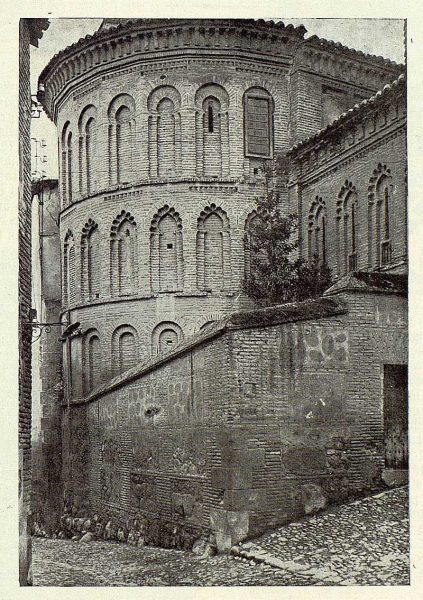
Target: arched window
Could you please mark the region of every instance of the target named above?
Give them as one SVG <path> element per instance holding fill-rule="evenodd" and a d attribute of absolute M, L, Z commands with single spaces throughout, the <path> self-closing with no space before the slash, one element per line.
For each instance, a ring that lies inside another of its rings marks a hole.
<path fill-rule="evenodd" d="M 162 354 L 170 351 L 183 340 L 183 333 L 181 328 L 175 322 L 162 322 L 155 327 L 152 334 L 152 355 Z"/>
<path fill-rule="evenodd" d="M 255 235 L 255 226 L 261 222 L 261 215 L 254 209 L 248 216 L 245 223 L 244 232 L 244 275 L 246 278 L 250 275 L 252 266 L 258 257 L 259 248 L 257 246 Z"/>
<path fill-rule="evenodd" d="M 61 167 L 62 195 L 64 208 L 72 202 L 73 189 L 73 173 L 72 150 L 72 133 L 70 130 L 70 124 L 68 121 L 63 128 L 62 132 L 61 143 L 62 154 Z"/>
<path fill-rule="evenodd" d="M 358 267 L 357 240 L 357 196 L 355 188 L 350 181 L 346 181 L 338 195 L 337 208 L 337 251 L 338 275 L 344 275 L 349 272 L 356 271 Z"/>
<path fill-rule="evenodd" d="M 102 355 L 99 335 L 97 329 L 90 329 L 84 334 L 83 341 L 83 370 L 83 388 L 84 394 L 88 394 L 100 384 L 101 382 Z"/>
<path fill-rule="evenodd" d="M 83 299 L 88 300 L 93 300 L 99 298 L 100 294 L 101 267 L 100 244 L 100 237 L 97 224 L 90 218 L 83 228 L 81 239 L 81 290 Z"/>
<path fill-rule="evenodd" d="M 392 187 L 389 178 L 385 177 L 379 180 L 377 188 L 376 222 L 376 232 L 377 248 L 379 249 L 378 258 L 378 262 L 381 267 L 390 263 L 391 259 L 390 215 L 391 193 Z"/>
<path fill-rule="evenodd" d="M 200 290 L 215 291 L 221 291 L 230 288 L 231 280 L 231 271 L 230 264 L 231 260 L 230 239 L 230 230 L 228 217 L 222 209 L 212 204 L 199 214 L 197 226 L 197 282 Z"/>
<path fill-rule="evenodd" d="M 137 331 L 131 325 L 122 325 L 115 330 L 112 337 L 112 362 L 113 376 L 124 372 L 136 365 L 139 359 L 138 348 L 138 338 Z"/>
<path fill-rule="evenodd" d="M 96 147 L 97 129 L 97 109 L 91 105 L 85 108 L 82 112 L 79 121 L 79 185 L 81 194 L 90 194 L 94 189 L 96 184 L 94 172 Z"/>
<path fill-rule="evenodd" d="M 309 214 L 308 237 L 308 257 L 310 263 L 315 257 L 322 263 L 326 263 L 327 257 L 326 251 L 327 249 L 326 242 L 327 231 L 326 206 L 321 197 L 316 196 L 316 197 L 310 208 Z"/>
<path fill-rule="evenodd" d="M 181 121 L 180 110 L 181 100 L 179 92 L 173 86 L 162 86 L 152 91 L 148 99 L 147 104 L 149 113 L 148 126 L 148 149 L 150 178 L 165 178 L 174 177 L 181 172 Z"/>
<path fill-rule="evenodd" d="M 74 238 L 72 233 L 69 229 L 64 239 L 63 262 L 63 301 L 64 305 L 74 304 L 76 300 L 76 284 L 75 261 L 75 247 Z"/>
<path fill-rule="evenodd" d="M 136 240 L 136 223 L 133 216 L 129 213 L 123 210 L 116 218 L 113 222 L 111 230 L 111 254 L 110 258 L 111 274 L 111 289 L 112 295 L 129 295 L 134 294 L 137 288 L 136 273 L 135 267 L 137 263 Z"/>
<path fill-rule="evenodd" d="M 228 114 L 229 96 L 224 88 L 216 84 L 206 84 L 197 91 L 195 99 L 196 113 L 196 165 L 197 175 L 201 177 L 221 177 L 229 174 L 229 118 Z"/>
<path fill-rule="evenodd" d="M 158 176 L 162 178 L 175 176 L 175 114 L 175 107 L 173 102 L 168 98 L 163 98 L 157 106 L 158 117 L 157 124 L 158 163 Z"/>
<path fill-rule="evenodd" d="M 175 291 L 183 289 L 183 252 L 182 221 L 175 209 L 165 205 L 153 218 L 150 230 L 150 255 L 151 283 L 153 291 Z"/>
<path fill-rule="evenodd" d="M 247 90 L 244 95 L 244 127 L 245 155 L 250 157 L 271 158 L 273 154 L 273 121 L 274 103 L 272 98 L 268 91 L 262 88 L 256 87 Z"/>
<path fill-rule="evenodd" d="M 109 180 L 110 184 L 131 182 L 133 179 L 133 164 L 134 142 L 136 136 L 135 105 L 134 99 L 127 94 L 121 94 L 114 99 L 111 103 L 108 111 L 109 123 Z"/>
<path fill-rule="evenodd" d="M 380 164 L 374 171 L 370 180 L 369 191 L 368 237 L 369 253 L 369 268 L 379 268 L 389 264 L 392 258 L 392 233 L 391 214 L 393 189 L 391 171 L 384 165 Z"/>

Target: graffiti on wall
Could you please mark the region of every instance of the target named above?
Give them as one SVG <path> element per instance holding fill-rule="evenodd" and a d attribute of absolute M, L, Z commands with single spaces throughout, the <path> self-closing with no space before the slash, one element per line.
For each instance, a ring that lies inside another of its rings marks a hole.
<path fill-rule="evenodd" d="M 330 329 L 327 327 L 305 327 L 302 339 L 304 354 L 304 364 L 308 365 L 315 364 L 327 365 L 331 363 L 347 363 L 349 359 L 349 348 L 348 331 L 340 329 Z"/>

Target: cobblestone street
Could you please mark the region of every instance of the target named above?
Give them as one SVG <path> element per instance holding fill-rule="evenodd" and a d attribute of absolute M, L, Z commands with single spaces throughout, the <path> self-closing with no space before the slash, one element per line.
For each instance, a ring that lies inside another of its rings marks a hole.
<path fill-rule="evenodd" d="M 85 544 L 61 540 L 34 539 L 33 548 L 34 586 L 198 586 L 281 585 L 407 585 L 409 580 L 408 545 L 408 494 L 406 488 L 399 488 L 313 516 L 280 528 L 257 539 L 240 545 L 233 549 L 233 554 L 202 558 L 188 552 L 146 547 L 134 547 L 117 543 L 94 541 Z"/>

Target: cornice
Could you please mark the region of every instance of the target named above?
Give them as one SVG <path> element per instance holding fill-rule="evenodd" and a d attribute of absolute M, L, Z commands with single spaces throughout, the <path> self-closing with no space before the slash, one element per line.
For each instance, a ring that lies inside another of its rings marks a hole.
<path fill-rule="evenodd" d="M 299 142 L 290 149 L 287 154 L 293 162 L 305 162 L 310 155 L 320 154 L 342 144 L 347 137 L 351 137 L 358 127 L 363 127 L 364 121 L 368 121 L 373 115 L 384 115 L 384 121 L 383 125 L 387 125 L 387 116 L 391 106 L 396 112 L 390 120 L 406 119 L 405 96 L 406 91 L 405 84 L 405 77 L 402 75 L 391 84 L 386 86 L 372 97 L 357 104 L 324 128 L 311 136 Z M 403 106 L 403 113 L 399 114 L 398 109 L 402 102 Z M 363 135 L 359 139 L 367 133 L 363 130 Z M 368 133 L 373 134 L 374 129 Z"/>
<path fill-rule="evenodd" d="M 68 206 L 63 209 L 60 214 L 61 219 L 73 211 L 78 205 L 96 198 L 100 198 L 104 201 L 114 201 L 127 200 L 131 198 L 137 198 L 153 187 L 167 186 L 172 185 L 178 188 L 183 187 L 188 191 L 195 191 L 210 194 L 216 193 L 235 194 L 239 192 L 239 186 L 247 185 L 257 187 L 261 182 L 251 182 L 243 178 L 221 178 L 215 179 L 192 177 L 193 178 L 180 177 L 153 180 L 149 179 L 136 181 L 132 183 L 110 186 L 98 190 L 88 195 L 82 195 L 78 197 Z"/>
<path fill-rule="evenodd" d="M 329 75 L 331 70 L 350 75 L 357 72 L 357 83 L 366 84 L 371 88 L 383 81 L 396 77 L 402 67 L 388 60 L 368 55 L 315 37 L 304 41 L 305 27 L 286 26 L 281 22 L 246 19 L 139 19 L 133 21 L 124 21 L 115 27 L 99 29 L 93 36 L 88 35 L 55 55 L 44 69 L 39 78 L 39 99 L 49 117 L 54 119 L 57 99 L 64 88 L 80 83 L 98 72 L 101 67 L 117 66 L 127 68 L 135 62 L 147 62 L 154 57 L 166 60 L 195 53 L 200 54 L 218 52 L 231 56 L 254 55 L 258 58 L 271 58 L 277 61 L 283 59 L 291 65 L 294 56 L 297 66 L 307 68 L 321 74 Z"/>
<path fill-rule="evenodd" d="M 158 55 L 164 58 L 170 54 L 183 55 L 187 52 L 205 52 L 219 49 L 230 55 L 236 50 L 245 53 L 254 53 L 273 56 L 291 56 L 306 31 L 304 27 L 285 26 L 281 23 L 247 20 L 225 19 L 195 19 L 191 20 L 171 19 L 141 19 L 128 22 L 117 27 L 98 31 L 92 36 L 87 36 L 55 55 L 42 72 L 39 78 L 39 98 L 50 119 L 53 115 L 56 98 L 62 89 L 85 73 L 89 74 L 101 65 L 128 62 L 128 59 L 142 60 Z"/>
<path fill-rule="evenodd" d="M 406 121 L 404 119 L 390 126 L 370 136 L 364 138 L 350 146 L 328 156 L 326 160 L 324 158 L 319 161 L 317 158 L 314 162 L 309 162 L 305 168 L 301 168 L 300 172 L 289 182 L 288 187 L 292 187 L 298 184 L 305 185 L 309 185 L 317 182 L 331 173 L 338 171 L 348 165 L 365 156 L 376 148 L 380 147 L 405 132 Z"/>

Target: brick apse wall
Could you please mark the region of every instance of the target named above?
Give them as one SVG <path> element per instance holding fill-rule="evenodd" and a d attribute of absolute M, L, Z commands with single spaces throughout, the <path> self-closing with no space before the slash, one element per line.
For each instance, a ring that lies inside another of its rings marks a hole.
<path fill-rule="evenodd" d="M 60 235 L 62 270 L 62 317 L 79 328 L 64 342 L 64 418 L 62 427 L 66 508 L 78 514 L 90 506 L 121 519 L 136 514 L 136 505 L 160 506 L 162 520 L 184 524 L 186 540 L 209 527 L 210 510 L 226 504 L 238 514 L 248 492 L 237 494 L 230 480 L 219 487 L 226 474 L 216 471 L 211 480 L 211 464 L 219 469 L 220 455 L 199 442 L 198 430 L 206 441 L 219 416 L 237 412 L 237 395 L 233 396 L 231 372 L 224 369 L 232 355 L 226 334 L 209 347 L 200 364 L 172 363 L 175 405 L 167 416 L 160 386 L 168 367 L 156 368 L 142 392 L 149 403 L 136 417 L 141 425 L 162 423 L 169 435 L 160 455 L 152 428 L 145 427 L 141 441 L 126 421 L 125 406 L 111 397 L 85 405 L 82 400 L 119 373 L 173 347 L 230 313 L 252 307 L 240 290 L 248 255 L 244 245 L 247 225 L 254 214 L 255 199 L 263 193 L 260 166 L 320 129 L 335 117 L 398 76 L 403 67 L 315 38 L 304 40 L 304 28 L 286 27 L 281 23 L 228 20 L 151 20 L 129 21 L 87 37 L 54 56 L 41 75 L 39 98 L 58 129 L 61 198 Z M 185 400 L 195 386 L 204 397 L 204 416 L 193 404 L 189 418 L 192 428 L 183 428 Z M 250 533 L 282 518 L 267 508 L 268 513 L 251 518 Z M 223 407 L 221 392 L 212 390 L 216 368 L 235 408 Z M 98 473 L 85 463 L 84 451 L 95 464 L 101 454 L 104 465 Z M 128 424 L 124 448 L 114 432 Z M 235 451 L 226 455 L 224 465 L 241 460 Z M 291 210 L 285 188 L 281 193 L 285 211 Z M 84 452 L 68 452 L 69 444 L 77 443 Z M 257 469 L 262 469 L 263 452 L 257 452 Z M 107 498 L 107 512 L 99 505 L 99 497 Z M 154 472 L 169 472 L 180 477 L 155 476 Z M 164 404 L 155 405 L 155 393 L 160 394 Z M 226 547 L 220 524 L 220 547 Z M 226 476 L 239 482 L 232 470 Z M 84 493 L 90 477 L 90 495 Z M 73 403 L 82 402 L 78 410 Z"/>
<path fill-rule="evenodd" d="M 60 218 L 63 282 L 63 309 L 67 321 L 80 323 L 82 335 L 65 344 L 66 395 L 77 399 L 116 373 L 198 331 L 203 326 L 231 312 L 252 306 L 240 291 L 244 270 L 244 231 L 263 187 L 257 174 L 262 162 L 287 151 L 291 144 L 320 129 L 329 120 L 396 77 L 403 67 L 383 59 L 369 56 L 314 38 L 304 41 L 304 28 L 286 27 L 281 23 L 228 20 L 152 20 L 127 21 L 118 27 L 102 28 L 91 38 L 85 38 L 55 56 L 40 76 L 40 98 L 59 131 L 61 213 Z M 287 194 L 283 191 L 284 209 L 288 210 Z"/>
<path fill-rule="evenodd" d="M 112 380 L 83 401 L 67 406 L 63 432 L 66 458 L 64 468 L 67 510 L 77 516 L 97 515 L 103 524 L 127 535 L 143 529 L 150 541 L 169 545 L 177 534 L 187 543 L 213 532 L 220 550 L 226 550 L 235 542 L 334 502 L 347 499 L 353 490 L 366 490 L 378 484 L 384 464 L 382 379 L 384 365 L 407 363 L 406 299 L 400 295 L 348 290 L 330 297 L 251 312 L 239 313 L 210 328 L 163 357 L 159 357 Z"/>

